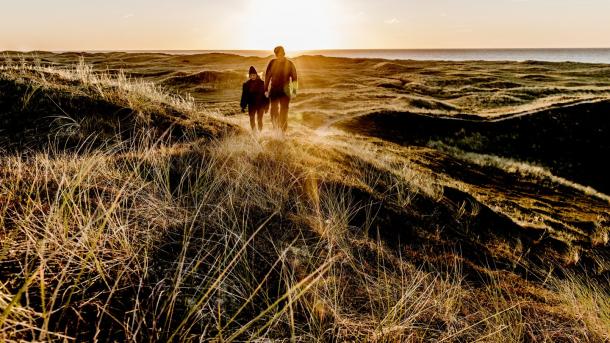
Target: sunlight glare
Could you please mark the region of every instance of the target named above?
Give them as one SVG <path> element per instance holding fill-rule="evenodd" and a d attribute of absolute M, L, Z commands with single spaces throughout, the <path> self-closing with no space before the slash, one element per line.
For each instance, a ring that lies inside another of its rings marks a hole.
<path fill-rule="evenodd" d="M 335 25 L 337 18 L 338 11 L 333 1 L 323 0 L 295 0 L 291 1 L 283 0 L 249 0 L 246 13 L 245 27 L 247 31 L 244 35 L 243 47 L 247 49 L 271 49 L 277 45 L 285 45 L 288 51 L 319 49 L 331 49 L 336 46 L 337 38 Z"/>

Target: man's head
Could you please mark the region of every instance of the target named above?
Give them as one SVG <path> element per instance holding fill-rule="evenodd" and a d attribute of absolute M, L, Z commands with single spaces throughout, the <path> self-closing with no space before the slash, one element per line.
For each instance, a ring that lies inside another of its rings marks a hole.
<path fill-rule="evenodd" d="M 277 46 L 274 50 L 276 57 L 280 58 L 285 57 L 286 54 L 285 51 L 284 47 L 280 46 Z"/>

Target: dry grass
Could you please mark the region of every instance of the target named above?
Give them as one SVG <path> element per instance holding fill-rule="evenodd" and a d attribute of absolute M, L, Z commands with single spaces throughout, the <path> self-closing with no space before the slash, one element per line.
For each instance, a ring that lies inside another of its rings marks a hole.
<path fill-rule="evenodd" d="M 2 242 L 0 265 L 4 275 L 0 288 L 0 338 L 9 341 L 109 341 L 370 341 L 374 342 L 467 341 L 507 342 L 525 338 L 522 303 L 500 291 L 503 280 L 499 275 L 480 288 L 465 280 L 462 258 L 455 251 L 442 269 L 413 263 L 380 240 L 369 239 L 380 203 L 407 210 L 418 197 L 437 203 L 443 199 L 443 189 L 434 177 L 406 159 L 373 146 L 307 132 L 282 139 L 272 134 L 255 137 L 241 133 L 203 145 L 194 141 L 172 145 L 147 140 L 124 142 L 130 151 L 108 148 L 68 152 L 51 150 L 28 155 L 0 154 L 0 235 Z M 116 75 L 97 74 L 83 63 L 67 71 L 43 66 L 3 65 L 0 71 L 18 79 L 21 72 L 39 73 L 43 87 L 56 87 L 49 75 L 61 79 L 62 87 L 93 90 L 102 98 L 144 112 L 156 111 L 162 102 L 193 120 L 216 120 L 215 115 L 200 110 L 190 98 L 170 95 L 151 84 Z M 591 332 L 599 332 L 609 320 L 593 317 L 585 320 Z M 585 293 L 569 288 L 580 303 L 600 293 L 591 288 Z M 483 302 L 472 297 L 475 289 L 485 295 Z M 597 298 L 588 305 L 607 306 Z M 353 220 L 364 213 L 364 221 Z"/>
<path fill-rule="evenodd" d="M 610 333 L 608 329 L 610 326 L 610 295 L 604 285 L 600 285 L 596 280 L 583 276 L 568 274 L 567 278 L 551 280 L 552 286 L 556 288 L 562 302 L 565 306 L 566 310 L 573 316 L 577 318 L 583 323 L 586 330 L 597 335 L 605 341 L 610 340 Z"/>
<path fill-rule="evenodd" d="M 38 74 L 40 83 L 38 87 L 46 88 L 57 87 L 58 79 L 71 85 L 70 91 L 75 91 L 75 84 L 81 85 L 82 91 L 93 90 L 96 95 L 113 103 L 134 109 L 141 112 L 147 112 L 151 106 L 157 106 L 161 104 L 167 104 L 186 114 L 193 114 L 197 109 L 193 100 L 189 95 L 183 97 L 169 93 L 153 83 L 138 79 L 130 79 L 122 71 L 114 74 L 94 72 L 92 66 L 85 63 L 82 57 L 77 65 L 65 68 L 59 68 L 41 64 L 39 60 L 35 60 L 33 64 L 29 64 L 25 59 L 21 59 L 18 64 L 3 64 L 0 68 L 4 76 L 17 78 L 26 73 Z"/>

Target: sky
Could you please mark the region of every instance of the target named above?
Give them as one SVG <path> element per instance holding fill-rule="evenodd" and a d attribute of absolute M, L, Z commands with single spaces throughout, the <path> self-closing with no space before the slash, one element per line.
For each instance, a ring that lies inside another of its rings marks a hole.
<path fill-rule="evenodd" d="M 610 47 L 610 0 L 176 0 L 172 1 L 150 0 L 114 0 L 96 1 L 70 0 L 3 0 L 0 16 L 0 50 L 48 50 L 52 51 L 81 50 L 268 50 L 281 43 L 290 51 L 326 49 L 431 49 L 466 48 L 535 48 Z"/>

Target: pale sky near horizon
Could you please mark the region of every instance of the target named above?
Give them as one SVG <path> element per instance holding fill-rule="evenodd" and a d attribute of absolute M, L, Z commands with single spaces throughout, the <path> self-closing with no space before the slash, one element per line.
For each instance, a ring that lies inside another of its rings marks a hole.
<path fill-rule="evenodd" d="M 147 0 L 107 0 L 103 2 L 76 0 L 31 0 L 5 1 L 0 16 L 0 50 L 242 50 L 268 50 L 281 43 L 290 50 L 331 49 L 519 48 L 610 47 L 610 0 L 340 0 L 177 0 L 173 1 Z"/>

